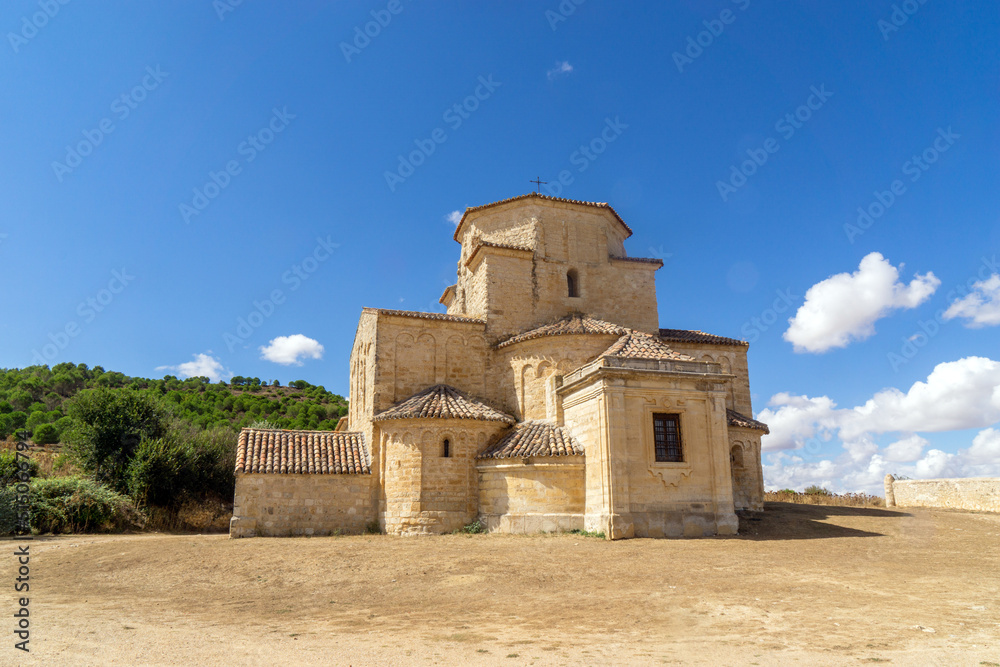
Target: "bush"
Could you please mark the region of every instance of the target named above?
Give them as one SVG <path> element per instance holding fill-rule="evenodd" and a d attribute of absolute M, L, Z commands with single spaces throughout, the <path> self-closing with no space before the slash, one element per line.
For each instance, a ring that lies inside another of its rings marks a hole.
<path fill-rule="evenodd" d="M 235 453 L 237 436 L 232 430 L 223 427 L 207 430 L 186 438 L 176 433 L 164 438 L 142 440 L 127 469 L 127 485 L 129 493 L 140 506 L 179 507 L 185 500 L 213 496 L 230 499 L 234 492 Z"/>
<path fill-rule="evenodd" d="M 14 488 L 4 486 L 0 486 L 0 535 L 9 535 L 14 533 L 17 527 L 17 520 L 15 506 L 16 496 Z"/>
<path fill-rule="evenodd" d="M 807 495 L 817 495 L 828 496 L 832 495 L 830 491 L 824 488 L 817 485 L 811 485 L 805 489 L 803 493 Z"/>
<path fill-rule="evenodd" d="M 33 480 L 30 486 L 30 505 L 32 529 L 38 532 L 115 532 L 143 526 L 144 518 L 129 498 L 114 491 L 92 480 L 76 477 Z"/>
<path fill-rule="evenodd" d="M 136 448 L 144 438 L 157 439 L 167 434 L 167 414 L 159 401 L 150 395 L 127 389 L 91 389 L 77 394 L 70 405 L 70 415 L 81 425 L 69 433 L 70 448 L 85 472 L 93 474 L 98 481 L 107 482 L 115 491 L 124 492 L 127 487 L 127 468 Z"/>
<path fill-rule="evenodd" d="M 10 484 L 18 481 L 19 468 L 19 464 L 25 461 L 23 457 L 19 462 L 15 451 L 0 451 L 0 486 Z M 28 469 L 27 471 L 30 477 L 36 477 L 39 473 L 39 463 L 30 457 L 27 461 Z"/>
<path fill-rule="evenodd" d="M 55 425 L 50 423 L 40 424 L 34 431 L 32 438 L 35 443 L 40 444 L 54 444 L 59 442 L 59 434 Z"/>

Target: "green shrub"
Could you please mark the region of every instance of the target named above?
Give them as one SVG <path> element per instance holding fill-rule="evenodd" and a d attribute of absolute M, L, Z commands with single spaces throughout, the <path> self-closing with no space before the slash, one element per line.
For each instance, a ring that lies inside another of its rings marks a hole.
<path fill-rule="evenodd" d="M 32 529 L 40 533 L 81 532 L 114 532 L 141 527 L 144 521 L 142 514 L 138 512 L 131 500 L 92 480 L 76 477 L 34 480 L 30 485 L 30 508 Z"/>
<path fill-rule="evenodd" d="M 473 522 L 466 525 L 458 531 L 465 534 L 480 534 L 486 532 L 486 528 L 478 519 Z"/>
<path fill-rule="evenodd" d="M 17 526 L 15 503 L 16 494 L 13 488 L 6 486 L 0 486 L 0 535 L 9 535 L 14 533 Z"/>
<path fill-rule="evenodd" d="M 35 428 L 31 439 L 38 444 L 54 444 L 59 442 L 59 434 L 55 425 L 51 423 L 46 423 L 40 425 Z"/>
<path fill-rule="evenodd" d="M 185 437 L 175 432 L 164 438 L 142 440 L 129 464 L 127 474 L 127 486 L 129 494 L 141 506 L 178 507 L 185 499 L 212 496 L 229 499 L 234 493 L 235 452 L 237 436 L 231 429 L 223 427 L 211 429 Z"/>
<path fill-rule="evenodd" d="M 18 481 L 19 467 L 21 463 L 26 462 L 23 457 L 18 461 L 16 452 L 4 450 L 0 452 L 0 485 L 5 485 L 14 483 Z M 28 457 L 27 462 L 29 476 L 33 478 L 38 476 L 39 472 L 39 463 L 35 460 Z"/>
<path fill-rule="evenodd" d="M 817 485 L 811 485 L 805 489 L 803 493 L 807 495 L 820 495 L 827 496 L 832 495 L 830 491 L 824 488 Z"/>

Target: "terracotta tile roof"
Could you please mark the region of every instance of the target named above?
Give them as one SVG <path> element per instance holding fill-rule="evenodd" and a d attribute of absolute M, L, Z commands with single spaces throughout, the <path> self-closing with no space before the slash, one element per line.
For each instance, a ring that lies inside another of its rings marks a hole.
<path fill-rule="evenodd" d="M 620 261 L 655 264 L 663 267 L 663 261 L 658 258 L 627 257 L 622 257 L 610 256 L 610 260 Z"/>
<path fill-rule="evenodd" d="M 659 329 L 659 335 L 662 340 L 689 343 L 699 343 L 725 345 L 749 346 L 748 342 L 742 340 L 724 337 L 711 334 L 698 330 L 662 329 Z"/>
<path fill-rule="evenodd" d="M 627 232 L 626 239 L 633 234 L 632 230 L 609 204 L 602 202 L 592 202 L 547 196 L 539 193 L 529 193 L 478 206 L 466 208 L 461 220 L 457 226 L 453 238 L 459 242 L 459 234 L 469 213 L 478 211 L 520 200 L 533 198 L 550 201 L 575 204 L 605 209 L 612 213 L 613 215 Z"/>
<path fill-rule="evenodd" d="M 510 424 L 515 422 L 514 418 L 489 406 L 482 402 L 467 395 L 448 385 L 440 384 L 428 388 L 373 417 L 375 421 L 402 419 L 435 418 L 440 419 L 466 419 L 482 421 L 498 421 Z"/>
<path fill-rule="evenodd" d="M 731 409 L 727 409 L 727 424 L 731 426 L 763 431 L 765 434 L 769 434 L 769 429 L 767 425 L 761 422 L 741 414 Z"/>
<path fill-rule="evenodd" d="M 633 331 L 620 338 L 600 356 L 639 359 L 690 361 L 695 360 L 691 356 L 675 352 L 654 336 L 641 332 Z"/>
<path fill-rule="evenodd" d="M 512 430 L 480 454 L 477 458 L 488 459 L 520 458 L 534 456 L 582 456 L 585 452 L 584 448 L 576 438 L 565 428 L 538 421 L 525 421 L 515 425 Z"/>
<path fill-rule="evenodd" d="M 465 262 L 465 266 L 469 266 L 482 248 L 494 248 L 498 249 L 518 251 L 522 252 L 533 253 L 533 249 L 529 247 L 510 244 L 505 244 L 487 241 L 479 241 L 469 255 Z"/>
<path fill-rule="evenodd" d="M 369 474 L 370 470 L 363 434 L 358 432 L 345 432 L 281 430 L 244 428 L 240 431 L 236 456 L 236 473 L 294 474 Z"/>
<path fill-rule="evenodd" d="M 485 323 L 483 319 L 439 313 L 399 310 L 365 307 L 363 311 L 376 312 L 381 314 L 416 318 L 475 323 Z"/>
<path fill-rule="evenodd" d="M 556 321 L 514 336 L 499 343 L 495 347 L 499 349 L 513 344 L 540 337 L 576 334 L 587 334 L 620 335 L 628 334 L 630 330 L 622 326 L 580 314 L 572 314 Z"/>

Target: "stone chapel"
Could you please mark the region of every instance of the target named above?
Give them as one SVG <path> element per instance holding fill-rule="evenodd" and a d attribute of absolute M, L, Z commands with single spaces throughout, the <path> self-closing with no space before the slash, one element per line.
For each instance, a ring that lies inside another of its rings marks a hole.
<path fill-rule="evenodd" d="M 350 410 L 334 432 L 244 429 L 239 436 L 232 538 L 260 535 L 315 535 L 368 530 L 404 535 L 452 532 L 478 520 L 487 530 L 516 533 L 581 530 L 603 533 L 608 538 L 729 535 L 737 533 L 737 509 L 762 510 L 761 437 L 768 427 L 752 418 L 746 342 L 693 330 L 660 328 L 654 279 L 662 260 L 627 256 L 624 243 L 633 231 L 610 205 L 529 194 L 466 209 L 453 235 L 460 247 L 456 282 L 439 297 L 446 314 L 363 308 L 350 358 Z"/>

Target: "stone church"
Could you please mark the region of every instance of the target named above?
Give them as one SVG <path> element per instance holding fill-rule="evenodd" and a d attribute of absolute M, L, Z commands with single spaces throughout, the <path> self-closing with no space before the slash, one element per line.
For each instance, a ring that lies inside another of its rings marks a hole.
<path fill-rule="evenodd" d="M 350 411 L 333 432 L 244 429 L 239 436 L 235 506 L 230 536 L 325 534 L 378 530 L 397 535 L 451 532 L 478 520 L 487 530 L 516 533 L 581 530 L 603 533 L 608 538 L 728 535 L 737 532 L 737 509 L 762 510 L 761 437 L 768 427 L 752 418 L 746 342 L 698 331 L 660 328 L 654 279 L 662 260 L 627 256 L 624 243 L 633 231 L 610 205 L 529 194 L 467 209 L 453 234 L 460 247 L 456 281 L 439 297 L 446 314 L 363 308 L 350 359 Z"/>

